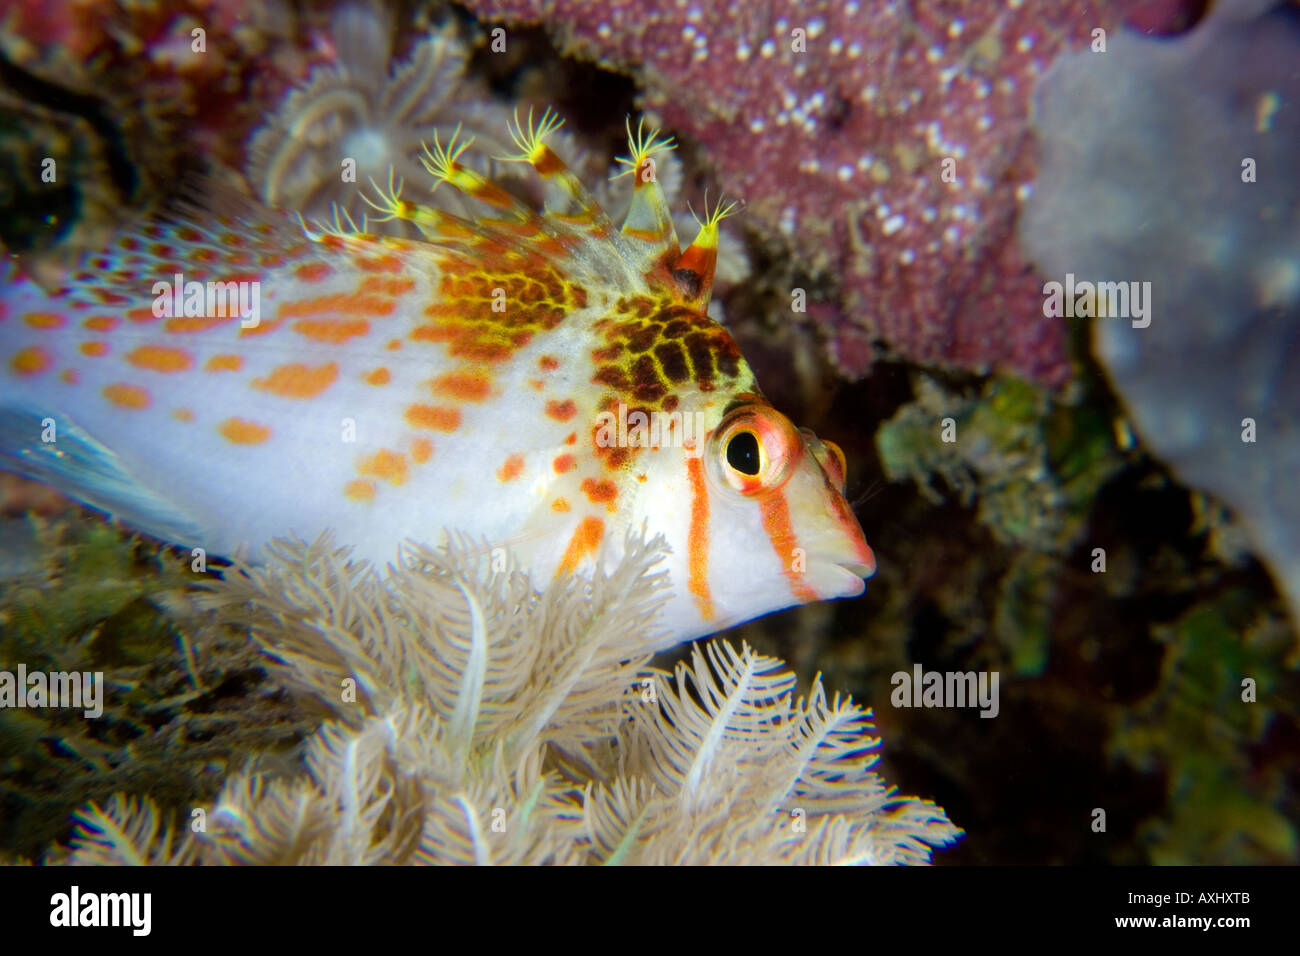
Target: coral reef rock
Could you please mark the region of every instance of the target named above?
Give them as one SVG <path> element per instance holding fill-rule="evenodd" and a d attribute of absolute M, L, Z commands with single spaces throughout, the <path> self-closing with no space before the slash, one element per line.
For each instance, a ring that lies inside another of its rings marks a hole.
<path fill-rule="evenodd" d="M 645 89 L 644 102 L 671 127 L 696 139 L 714 161 L 724 187 L 747 202 L 747 221 L 785 238 L 805 262 L 838 285 L 839 303 L 816 318 L 838 372 L 852 378 L 865 374 L 881 346 L 911 361 L 985 371 L 996 368 L 1051 385 L 1068 378 L 1064 324 L 1042 318 L 1038 279 L 1010 240 L 1013 224 L 1034 173 L 1026 116 L 1033 85 L 1060 49 L 1087 44 L 1094 28 L 1117 28 L 1123 4 L 1056 0 L 1034 3 L 829 0 L 736 5 L 716 0 L 670 3 L 622 0 L 596 5 L 582 0 L 471 0 L 466 4 L 481 17 L 515 23 L 544 22 L 565 51 L 634 73 Z"/>

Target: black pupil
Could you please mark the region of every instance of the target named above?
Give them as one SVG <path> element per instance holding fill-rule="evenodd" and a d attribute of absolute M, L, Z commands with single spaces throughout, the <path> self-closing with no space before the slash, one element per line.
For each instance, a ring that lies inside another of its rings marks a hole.
<path fill-rule="evenodd" d="M 758 475 L 760 468 L 760 457 L 759 448 L 756 436 L 750 432 L 740 432 L 733 436 L 728 443 L 726 452 L 728 464 L 737 471 L 748 476 Z"/>

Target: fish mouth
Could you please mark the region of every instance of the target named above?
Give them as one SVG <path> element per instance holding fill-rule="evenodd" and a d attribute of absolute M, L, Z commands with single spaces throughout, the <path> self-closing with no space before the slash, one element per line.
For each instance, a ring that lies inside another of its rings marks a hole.
<path fill-rule="evenodd" d="M 837 565 L 860 579 L 868 578 L 874 575 L 876 568 L 874 561 L 870 563 L 845 562 L 841 562 Z"/>
<path fill-rule="evenodd" d="M 816 574 L 812 576 L 814 586 L 823 599 L 847 598 L 859 596 L 866 591 L 865 578 L 875 573 L 875 565 L 856 562 L 837 562 L 829 561 L 818 565 Z"/>
<path fill-rule="evenodd" d="M 838 541 L 816 554 L 810 563 L 808 581 L 822 599 L 851 598 L 863 594 L 866 589 L 865 579 L 874 575 L 877 569 L 874 553 L 863 537 L 858 536 L 857 540 L 850 541 L 846 547 L 844 542 Z"/>
<path fill-rule="evenodd" d="M 866 589 L 864 579 L 873 576 L 877 569 L 874 552 L 860 535 L 846 541 L 841 538 L 809 543 L 808 564 L 804 580 L 816 592 L 818 599 L 825 600 L 860 596 Z"/>

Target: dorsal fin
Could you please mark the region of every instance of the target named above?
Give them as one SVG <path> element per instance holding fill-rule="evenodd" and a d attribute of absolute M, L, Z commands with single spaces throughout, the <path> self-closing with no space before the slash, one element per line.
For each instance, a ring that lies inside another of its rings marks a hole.
<path fill-rule="evenodd" d="M 432 147 L 425 143 L 422 163 L 434 178 L 431 193 L 445 182 L 469 197 L 487 205 L 496 211 L 496 215 L 477 216 L 474 222 L 522 236 L 534 235 L 543 230 L 543 221 L 538 214 L 510 193 L 459 161 L 459 156 L 473 143 L 473 138 L 458 142 L 459 126 L 444 147 L 435 131 Z M 386 187 L 370 181 L 377 198 L 373 199 L 363 193 L 363 199 L 376 211 L 375 222 L 386 222 L 396 219 L 412 222 L 430 242 L 466 237 L 469 221 L 439 208 L 419 204 L 403 197 L 404 182 L 399 178 L 395 184 L 391 166 Z"/>
<path fill-rule="evenodd" d="M 186 279 L 201 281 L 238 279 L 297 260 L 310 261 L 318 252 L 301 229 L 299 217 L 268 207 L 207 176 L 195 176 L 186 180 L 167 205 L 130 221 L 117 230 L 106 247 L 86 252 L 57 294 L 66 295 L 68 305 L 76 310 L 118 305 L 138 295 L 141 276 L 170 279 L 174 273 L 184 273 Z"/>
<path fill-rule="evenodd" d="M 709 303 L 717 258 L 719 224 L 737 205 L 720 202 L 710 211 L 707 207 L 696 240 L 685 251 L 681 250 L 669 207 L 656 175 L 655 154 L 675 147 L 672 139 L 639 123 L 634 132 L 628 119 L 628 155 L 617 160 L 634 179 L 631 202 L 621 229 L 616 232 L 602 206 L 545 141 L 563 122 L 548 108 L 536 119 L 532 109 L 522 121 L 517 112 L 509 132 L 519 152 L 495 159 L 530 164 L 544 184 L 544 211 L 538 212 L 458 159 L 473 140 L 459 140 L 459 128 L 444 146 L 437 135 L 425 151 L 424 165 L 434 178 L 433 190 L 445 183 L 496 211 L 469 219 L 402 197 L 403 184 L 391 171 L 386 188 L 372 181 L 377 198 L 366 197 L 378 222 L 399 219 L 413 223 L 430 243 L 471 258 L 487 245 L 508 250 L 513 258 L 583 258 L 579 250 L 589 239 L 617 249 L 619 264 L 651 285 L 668 292 L 681 303 L 704 312 Z M 345 239 L 349 231 L 336 221 L 334 230 L 324 227 L 324 231 Z"/>
<path fill-rule="evenodd" d="M 639 122 L 636 132 L 632 131 L 629 118 L 627 123 L 629 156 L 616 158 L 617 163 L 626 167 L 617 177 L 633 175 L 633 197 L 620 231 L 644 257 L 643 271 L 650 271 L 658 263 L 675 261 L 681 253 L 670 209 L 657 179 L 655 153 L 676 148 L 672 138 L 662 138 L 658 130 L 651 131 L 648 137 L 644 135 L 644 121 Z"/>
<path fill-rule="evenodd" d="M 706 196 L 705 218 L 695 217 L 700 227 L 696 239 L 678 258 L 672 270 L 680 292 L 688 303 L 701 311 L 708 310 L 716 266 L 719 240 L 719 224 L 737 208 L 737 202 L 724 202 L 721 197 L 711 212 L 708 208 Z"/>
<path fill-rule="evenodd" d="M 548 107 L 535 123 L 531 107 L 526 122 L 520 122 L 517 112 L 509 133 L 519 149 L 518 153 L 494 158 L 507 162 L 528 162 L 544 183 L 544 211 L 557 221 L 571 224 L 598 238 L 605 238 L 614 230 L 609 217 L 593 195 L 557 154 L 546 145 L 545 137 L 562 126 L 564 122 Z"/>

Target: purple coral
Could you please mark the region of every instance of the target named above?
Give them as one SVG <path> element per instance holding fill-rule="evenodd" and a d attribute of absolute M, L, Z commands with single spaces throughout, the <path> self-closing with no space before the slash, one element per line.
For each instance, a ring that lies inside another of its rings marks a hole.
<path fill-rule="evenodd" d="M 1043 79 L 1037 97 L 1037 125 L 1042 144 L 1042 173 L 1019 227 L 1025 247 L 1052 278 L 1148 283 L 1150 312 L 1141 324 L 1115 317 L 1092 320 L 1093 346 L 1144 441 L 1189 484 L 1217 495 L 1238 513 L 1300 623 L 1300 375 L 1300 183 L 1294 174 L 1300 143 L 1300 24 L 1282 7 L 1268 15 L 1268 0 L 1224 0 L 1203 24 L 1177 40 L 1114 36 L 1105 57 L 1084 53 L 1063 57 Z M 1089 136 L 1078 136 L 1080 109 L 1089 109 Z"/>
<path fill-rule="evenodd" d="M 1065 47 L 1085 44 L 1094 28 L 1114 28 L 1123 14 L 1119 4 L 1058 0 L 1047 2 L 829 0 L 735 5 L 724 0 L 614 0 L 596 5 L 578 0 L 469 0 L 468 6 L 487 18 L 548 23 L 567 50 L 636 72 L 645 84 L 646 100 L 672 127 L 699 139 L 715 162 L 727 190 L 746 199 L 750 221 L 785 234 L 807 263 L 839 279 L 840 302 L 820 314 L 832 358 L 846 376 L 865 374 L 880 342 L 909 360 L 979 369 L 1001 367 L 1039 381 L 1059 384 L 1067 375 L 1064 326 L 1041 315 L 1041 283 L 1013 244 L 1013 224 L 1034 173 L 1028 127 L 1029 97 L 1037 78 Z"/>

